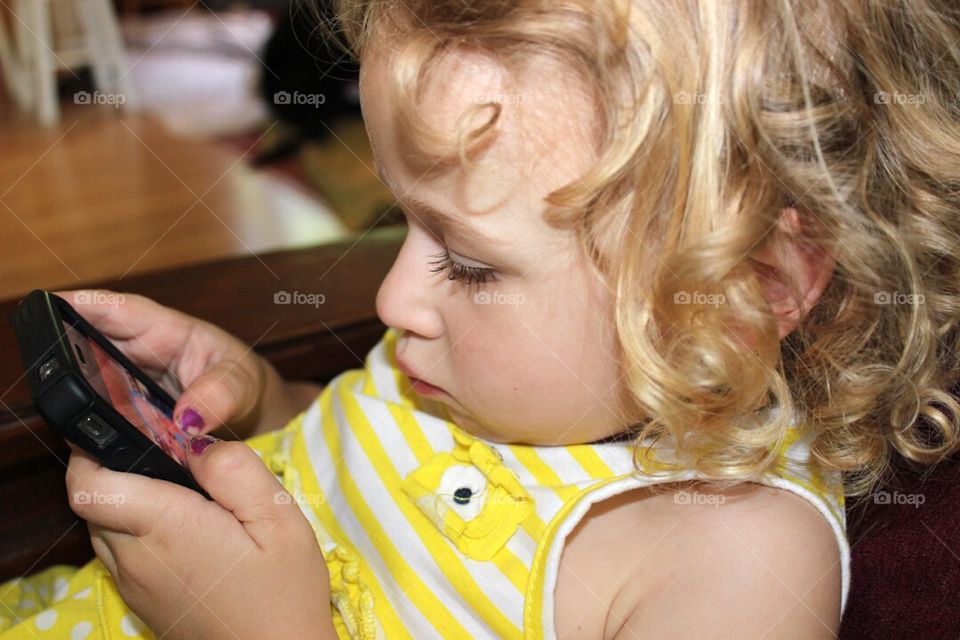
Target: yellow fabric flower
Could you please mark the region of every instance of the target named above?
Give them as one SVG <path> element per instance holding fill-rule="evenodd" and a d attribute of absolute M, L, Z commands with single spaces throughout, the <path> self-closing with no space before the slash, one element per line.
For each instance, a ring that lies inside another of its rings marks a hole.
<path fill-rule="evenodd" d="M 491 446 L 460 431 L 454 430 L 455 446 L 452 451 L 437 454 L 405 478 L 402 487 L 421 512 L 443 532 L 465 556 L 478 560 L 489 560 L 504 546 L 520 525 L 535 509 L 533 500 L 520 483 L 515 473 L 503 464 L 500 454 Z"/>

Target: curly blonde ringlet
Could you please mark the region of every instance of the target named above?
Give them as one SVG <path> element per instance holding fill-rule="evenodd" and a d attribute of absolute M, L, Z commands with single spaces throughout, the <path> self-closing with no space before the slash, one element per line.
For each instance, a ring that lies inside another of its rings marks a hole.
<path fill-rule="evenodd" d="M 615 325 L 629 401 L 624 423 L 635 440 L 638 471 L 651 474 L 692 468 L 719 482 L 754 480 L 774 465 L 792 421 L 812 437 L 812 460 L 823 469 L 844 472 L 847 496 L 865 496 L 888 474 L 893 457 L 931 465 L 960 449 L 960 406 L 951 392 L 960 368 L 960 11 L 944 0 L 758 1 L 563 0 L 497 1 L 438 0 L 334 1 L 336 21 L 360 62 L 372 40 L 385 37 L 396 47 L 392 64 L 399 122 L 425 166 L 441 171 L 469 161 L 495 137 L 502 105 L 495 101 L 470 107 L 454 140 L 433 131 L 418 106 L 419 92 L 440 54 L 465 46 L 490 53 L 508 68 L 520 68 L 532 54 L 555 56 L 587 82 L 598 107 L 598 161 L 582 178 L 550 194 L 551 222 L 573 227 L 591 264 L 613 292 Z M 753 257 L 767 246 L 785 210 L 800 212 L 801 240 L 836 260 L 829 286 L 795 331 L 781 341 Z M 667 439 L 676 450 L 674 464 L 656 458 L 650 444 Z"/>

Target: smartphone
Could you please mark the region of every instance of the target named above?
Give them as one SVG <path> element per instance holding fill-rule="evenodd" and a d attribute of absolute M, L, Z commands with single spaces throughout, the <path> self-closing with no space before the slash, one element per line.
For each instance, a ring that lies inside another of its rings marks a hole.
<path fill-rule="evenodd" d="M 176 399 L 141 370 L 59 296 L 40 289 L 31 292 L 17 306 L 10 319 L 15 331 L 35 406 L 42 417 L 66 439 L 88 452 L 104 466 L 113 470 L 137 473 L 188 487 L 211 499 L 190 473 L 186 465 L 186 451 L 189 435 L 178 429 L 172 417 Z"/>

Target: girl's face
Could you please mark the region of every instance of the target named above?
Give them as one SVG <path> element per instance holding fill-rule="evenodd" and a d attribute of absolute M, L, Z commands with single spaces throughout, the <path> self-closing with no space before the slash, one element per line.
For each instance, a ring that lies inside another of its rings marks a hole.
<path fill-rule="evenodd" d="M 424 175 L 421 162 L 407 163 L 393 118 L 396 109 L 387 92 L 389 52 L 376 46 L 365 53 L 360 82 L 363 113 L 380 175 L 404 211 L 410 228 L 399 254 L 378 292 L 376 306 L 381 321 L 399 331 L 397 357 L 408 374 L 445 390 L 429 397 L 446 405 L 453 421 L 464 430 L 493 441 L 549 445 L 591 442 L 618 432 L 627 427 L 617 417 L 622 389 L 612 324 L 612 301 L 602 281 L 592 273 L 571 229 L 553 228 L 544 219 L 546 194 L 581 176 L 594 158 L 594 107 L 582 84 L 557 62 L 542 57 L 532 61 L 522 77 L 507 85 L 505 72 L 493 59 L 476 53 L 457 52 L 447 55 L 432 75 L 420 104 L 428 121 L 441 132 L 455 132 L 457 119 L 469 106 L 494 100 L 503 103 L 496 139 L 471 168 Z M 454 262 L 464 266 L 484 283 L 447 279 Z M 450 254 L 444 272 L 433 273 L 437 261 Z"/>

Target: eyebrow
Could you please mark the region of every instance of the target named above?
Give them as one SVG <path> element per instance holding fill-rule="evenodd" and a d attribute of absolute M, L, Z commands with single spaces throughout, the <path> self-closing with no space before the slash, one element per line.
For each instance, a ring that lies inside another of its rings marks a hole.
<path fill-rule="evenodd" d="M 466 241 L 473 241 L 493 247 L 504 244 L 501 241 L 486 234 L 463 220 L 441 212 L 428 204 L 413 196 L 408 195 L 403 197 L 395 195 L 397 202 L 407 206 L 416 217 L 429 226 L 436 227 L 455 235 Z M 390 183 L 386 178 L 383 172 L 377 166 L 377 173 L 380 179 L 392 192 L 397 191 L 390 187 Z"/>
<path fill-rule="evenodd" d="M 491 246 L 496 246 L 500 241 L 480 231 L 462 220 L 440 212 L 427 204 L 414 197 L 410 196 L 405 198 L 398 198 L 399 202 L 406 204 L 420 220 L 457 236 L 466 241 L 472 241 Z"/>

